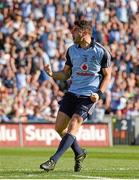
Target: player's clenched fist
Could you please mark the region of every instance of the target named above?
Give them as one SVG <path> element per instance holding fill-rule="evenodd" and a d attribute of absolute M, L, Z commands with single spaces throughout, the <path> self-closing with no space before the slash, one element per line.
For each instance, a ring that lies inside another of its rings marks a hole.
<path fill-rule="evenodd" d="M 52 77 L 53 75 L 53 74 L 50 64 L 46 64 L 44 68 L 44 69 L 48 75 Z"/>
<path fill-rule="evenodd" d="M 93 102 L 97 102 L 99 99 L 99 95 L 97 93 L 93 93 L 90 97 L 91 101 Z"/>

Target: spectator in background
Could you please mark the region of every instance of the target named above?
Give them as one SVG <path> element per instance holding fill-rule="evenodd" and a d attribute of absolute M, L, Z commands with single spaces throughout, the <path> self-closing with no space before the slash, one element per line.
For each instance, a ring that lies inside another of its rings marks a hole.
<path fill-rule="evenodd" d="M 20 89 L 25 88 L 27 87 L 27 77 L 25 71 L 26 70 L 22 67 L 20 67 L 19 70 L 16 75 L 16 85 L 18 90 L 22 90 Z"/>
<path fill-rule="evenodd" d="M 125 1 L 120 1 L 119 4 L 116 9 L 116 15 L 119 21 L 120 20 L 122 22 L 127 23 L 128 22 L 128 18 L 127 5 Z"/>
<path fill-rule="evenodd" d="M 30 0 L 23 0 L 21 4 L 20 10 L 21 8 L 23 18 L 27 18 L 31 13 L 32 4 Z M 13 3 L 14 3 L 14 2 L 13 1 Z"/>
<path fill-rule="evenodd" d="M 51 59 L 55 57 L 56 56 L 57 48 L 56 34 L 53 32 L 52 34 L 51 32 L 48 36 L 47 45 L 46 44 L 47 48 L 46 46 L 46 51 L 48 55 Z"/>

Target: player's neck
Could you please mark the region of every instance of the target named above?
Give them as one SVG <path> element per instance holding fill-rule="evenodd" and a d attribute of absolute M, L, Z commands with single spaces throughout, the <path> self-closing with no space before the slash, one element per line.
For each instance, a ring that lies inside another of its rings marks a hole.
<path fill-rule="evenodd" d="M 90 47 L 92 39 L 91 41 L 91 37 L 89 37 L 85 39 L 80 43 L 80 47 L 86 49 Z"/>

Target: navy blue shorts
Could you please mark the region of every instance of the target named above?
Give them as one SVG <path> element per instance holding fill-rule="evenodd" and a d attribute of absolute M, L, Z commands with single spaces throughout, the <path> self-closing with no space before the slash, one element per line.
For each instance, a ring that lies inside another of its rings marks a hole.
<path fill-rule="evenodd" d="M 88 113 L 92 107 L 93 106 L 93 102 L 91 101 L 90 97 L 81 95 L 77 95 L 70 92 L 67 92 L 63 97 L 63 99 L 59 102 L 60 106 L 59 111 L 60 111 L 66 114 L 71 118 L 73 114 L 77 114 L 81 116 L 84 120 L 88 117 Z"/>

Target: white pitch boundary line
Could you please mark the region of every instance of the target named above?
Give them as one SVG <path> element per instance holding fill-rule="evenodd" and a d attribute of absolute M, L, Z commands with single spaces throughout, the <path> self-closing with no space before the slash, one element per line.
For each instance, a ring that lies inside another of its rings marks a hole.
<path fill-rule="evenodd" d="M 78 175 L 72 175 L 73 177 L 77 177 L 78 179 L 78 180 L 80 179 L 78 178 L 83 178 L 81 179 L 79 180 L 81 180 L 84 178 L 85 179 L 92 179 L 95 180 L 93 179 L 107 180 L 121 180 L 121 178 L 120 179 L 116 178 L 112 177 L 114 178 L 102 177 L 97 176 L 99 177 L 94 176 L 90 176 Z M 128 180 L 129 178 L 128 179 L 124 178 L 122 178 L 122 180 Z M 75 180 L 75 179 L 74 178 L 74 180 Z"/>
<path fill-rule="evenodd" d="M 77 175 L 73 175 L 71 176 L 79 178 L 92 179 L 110 179 L 112 178 L 102 177 L 91 176 Z"/>

